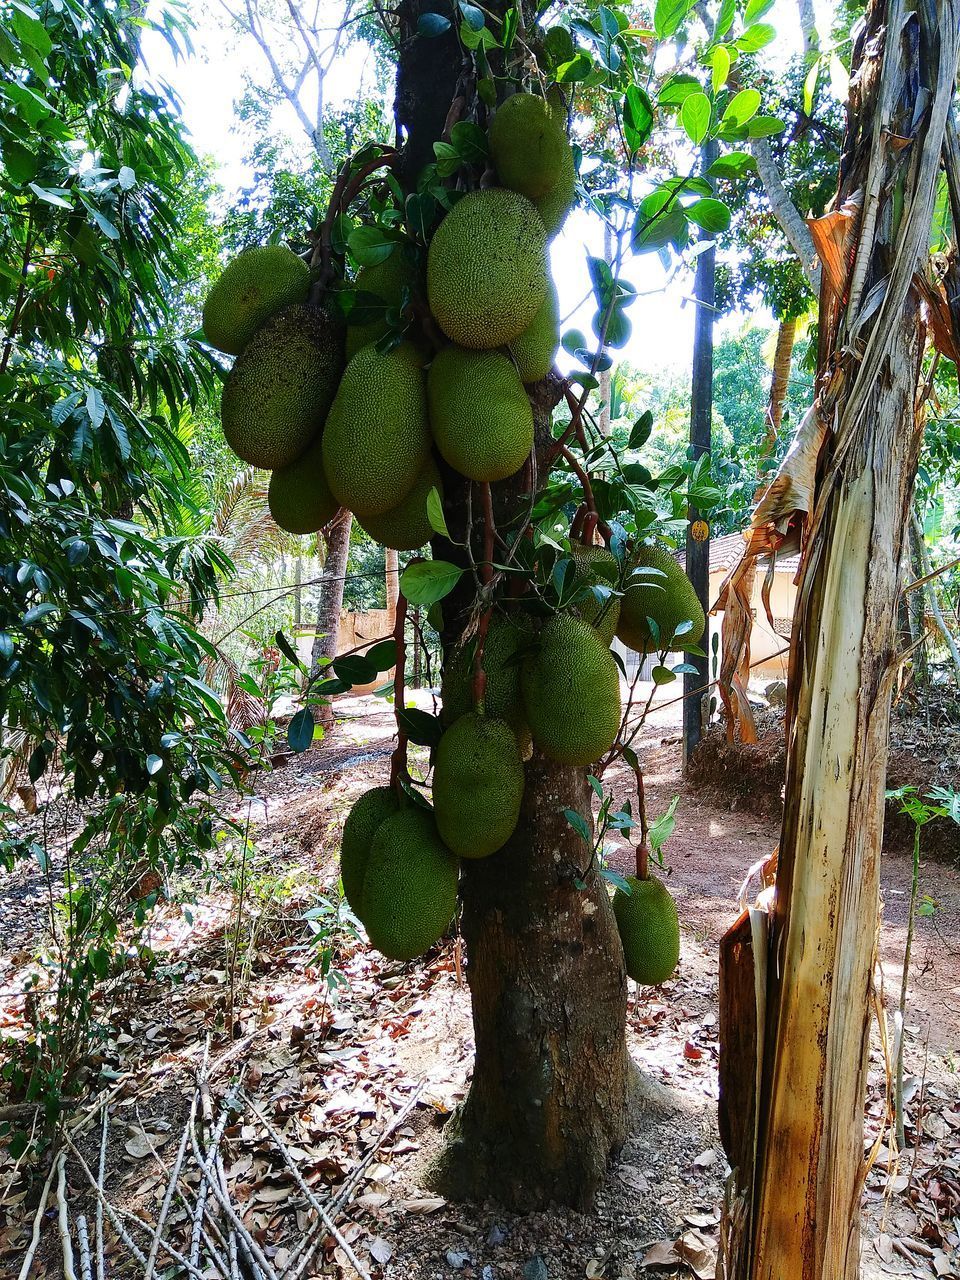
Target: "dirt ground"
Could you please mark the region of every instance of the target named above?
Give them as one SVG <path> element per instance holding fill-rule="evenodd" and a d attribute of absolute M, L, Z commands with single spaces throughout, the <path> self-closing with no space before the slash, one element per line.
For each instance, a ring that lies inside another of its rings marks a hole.
<path fill-rule="evenodd" d="M 279 1275 L 294 1273 L 311 1208 L 253 1107 L 270 1119 L 318 1197 L 333 1195 L 366 1153 L 373 1157 L 338 1219 L 342 1236 L 372 1276 L 389 1280 L 632 1280 L 647 1275 L 711 1275 L 726 1167 L 717 1132 L 717 944 L 736 914 L 739 889 L 750 867 L 773 850 L 779 822 L 687 792 L 680 776 L 677 708 L 654 711 L 639 745 L 651 817 L 681 794 L 676 829 L 664 852 L 682 923 L 682 958 L 677 976 L 662 988 L 632 992 L 629 1014 L 629 1050 L 649 1083 L 631 1135 L 590 1216 L 561 1210 L 519 1217 L 485 1205 L 451 1205 L 425 1191 L 419 1179 L 468 1083 L 472 1051 L 470 1008 L 455 941 L 410 966 L 395 965 L 370 952 L 362 940 L 339 935 L 332 961 L 345 980 L 332 994 L 323 981 L 305 915 L 337 881 L 336 847 L 342 819 L 359 791 L 386 779 L 393 726 L 388 707 L 369 698 L 339 700 L 339 725 L 323 745 L 262 779 L 252 800 L 232 803 L 232 816 L 248 816 L 257 851 L 251 883 L 255 931 L 244 940 L 242 997 L 234 1008 L 234 1039 L 226 1034 L 227 893 L 213 891 L 194 904 L 191 924 L 178 910 L 161 911 L 152 942 L 165 956 L 158 975 L 135 984 L 94 1064 L 90 1090 L 113 1089 L 104 1186 L 109 1199 L 153 1221 L 163 1197 L 171 1155 L 186 1136 L 196 1073 L 206 1059 L 211 1117 L 225 1107 L 224 1170 L 231 1197 Z M 897 1166 L 884 1142 L 867 1180 L 864 1202 L 864 1277 L 956 1275 L 960 1195 L 960 876 L 952 867 L 924 861 L 921 886 L 937 909 L 918 923 L 908 1010 L 908 1148 Z M 35 868 L 22 867 L 0 879 L 0 1029 L 14 1035 L 23 1022 L 22 978 L 43 919 L 45 883 Z M 38 1196 L 28 1165 L 0 1155 L 0 1277 L 17 1276 Z M 908 859 L 888 854 L 883 867 L 882 984 L 888 1011 L 899 990 L 909 886 Z M 866 1125 L 871 1144 L 885 1113 L 885 1076 L 879 1038 L 874 1034 Z M 341 1244 L 328 1235 L 301 1276 L 353 1275 Z M 52 1208 L 46 1214 L 35 1276 L 63 1274 Z M 77 1129 L 77 1147 L 94 1166 L 102 1132 L 96 1115 Z M 79 1163 L 68 1162 L 67 1194 L 93 1212 Z M 681 1234 L 688 1244 L 690 1265 L 654 1265 Z M 614 772 L 606 780 L 621 801 L 632 792 L 632 775 Z M 631 851 L 624 844 L 610 852 L 610 864 L 627 870 Z M 115 1245 L 116 1275 L 143 1274 L 120 1263 L 124 1250 Z M 388 1128 L 405 1104 L 412 1108 L 396 1129 Z M 240 1074 L 249 1105 L 237 1093 Z"/>

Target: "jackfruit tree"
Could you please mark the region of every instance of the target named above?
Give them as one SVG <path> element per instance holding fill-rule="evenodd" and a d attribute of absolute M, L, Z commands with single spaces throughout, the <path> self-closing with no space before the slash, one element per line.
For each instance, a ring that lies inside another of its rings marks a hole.
<path fill-rule="evenodd" d="M 237 354 L 224 390 L 222 426 L 234 450 L 273 471 L 269 499 L 276 519 L 294 533 L 324 526 L 342 506 L 377 540 L 406 556 L 393 639 L 333 662 L 333 677 L 312 683 L 310 698 L 334 694 L 393 666 L 397 740 L 388 783 L 361 795 L 345 823 L 342 850 L 343 889 L 376 950 L 407 961 L 435 945 L 459 920 L 473 1001 L 477 1056 L 470 1092 L 430 1176 L 444 1194 L 531 1206 L 553 1201 L 588 1206 L 625 1134 L 632 1075 L 625 1047 L 627 980 L 663 983 L 679 962 L 679 929 L 666 874 L 651 875 L 673 816 L 650 822 L 634 743 L 643 717 L 634 695 L 647 656 L 658 686 L 689 670 L 676 652 L 696 653 L 706 621 L 675 554 L 690 504 L 707 507 L 713 494 L 706 463 L 681 460 L 653 477 L 635 456 L 653 429 L 649 412 L 638 421 L 624 449 L 598 432 L 600 378 L 631 333 L 628 256 L 652 250 L 680 262 L 697 227 L 721 228 L 730 215 L 702 178 L 658 174 L 640 202 L 632 196 L 656 121 L 733 144 L 749 136 L 753 113 L 717 69 L 718 50 L 745 38 L 743 18 L 726 4 L 710 38 L 658 107 L 647 91 L 649 51 L 624 11 L 603 7 L 595 20 L 539 28 L 535 7 L 458 5 L 456 23 L 443 3 L 405 0 L 387 21 L 398 53 L 396 115 L 402 146 L 367 146 L 343 166 L 303 275 L 275 248 L 264 272 L 253 249 L 229 266 L 210 297 L 208 339 Z M 594 333 L 561 332 L 549 247 L 581 193 L 601 212 L 617 248 L 612 261 L 590 258 Z M 407 606 L 429 609 L 444 649 L 441 703 L 434 716 L 404 705 Z M 578 94 L 591 115 L 608 112 L 613 141 L 589 176 L 578 137 Z M 635 876 L 607 867 L 605 836 L 615 833 L 635 849 Z M 619 760 L 636 780 L 636 795 L 616 798 L 602 777 Z M 657 6 L 657 37 L 676 37 L 688 10 Z M 631 682 L 614 637 L 641 655 Z M 429 748 L 429 770 L 411 764 L 409 743 Z M 562 340 L 567 374 L 555 367 Z"/>

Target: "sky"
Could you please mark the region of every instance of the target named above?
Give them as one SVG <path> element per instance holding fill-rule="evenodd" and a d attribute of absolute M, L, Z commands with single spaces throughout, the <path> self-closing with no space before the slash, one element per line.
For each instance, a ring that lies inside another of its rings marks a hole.
<path fill-rule="evenodd" d="M 166 82 L 181 101 L 183 118 L 197 152 L 214 158 L 226 200 L 250 183 L 253 174 L 243 160 L 248 143 L 237 126 L 235 104 L 243 91 L 245 74 L 266 82 L 271 76 L 263 55 L 251 39 L 239 40 L 229 32 L 227 14 L 218 2 L 188 0 L 196 27 L 192 35 L 195 55 L 175 61 L 166 42 L 154 32 L 146 32 L 142 51 L 151 80 Z M 642 371 L 661 376 L 665 371 L 681 373 L 691 367 L 693 334 L 692 273 L 680 272 L 668 285 L 662 265 L 655 254 L 629 258 L 623 273 L 641 295 L 630 310 L 634 333 L 621 355 Z M 589 332 L 592 309 L 583 303 L 590 290 L 586 255 L 603 256 L 603 233 L 598 218 L 576 210 L 552 246 L 552 265 L 565 325 Z M 327 96 L 332 107 L 377 89 L 372 55 L 360 45 L 352 45 L 339 56 L 328 79 Z M 779 0 L 765 20 L 772 22 L 779 32 L 772 57 L 780 63 L 799 47 L 799 29 L 793 0 Z M 292 108 L 286 105 L 277 112 L 274 126 L 298 143 L 303 135 Z M 748 318 L 738 315 L 723 319 L 719 332 L 738 330 Z M 760 310 L 751 317 L 756 323 L 771 324 L 770 314 Z M 341 8 L 337 0 L 326 0 L 331 16 Z"/>

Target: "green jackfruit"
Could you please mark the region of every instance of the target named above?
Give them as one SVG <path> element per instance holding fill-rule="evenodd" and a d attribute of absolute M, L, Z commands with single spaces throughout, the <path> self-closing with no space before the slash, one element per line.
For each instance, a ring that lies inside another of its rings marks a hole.
<path fill-rule="evenodd" d="M 303 454 L 322 429 L 343 370 L 343 325 L 320 309 L 302 304 L 285 308 L 263 325 L 236 361 L 224 384 L 221 408 L 222 429 L 228 444 L 240 458 L 252 465 L 271 470 L 284 467 Z"/>
<path fill-rule="evenodd" d="M 384 786 L 374 788 L 363 793 L 354 804 L 345 821 L 341 841 L 340 861 L 344 895 L 355 915 L 362 919 L 363 886 L 373 838 L 382 823 L 399 812 L 400 803 L 395 788 Z"/>
<path fill-rule="evenodd" d="M 268 490 L 268 505 L 274 520 L 283 529 L 294 534 L 312 534 L 323 528 L 335 515 L 339 507 L 328 486 L 322 464 L 322 438 L 318 436 L 299 458 L 272 473 Z"/>
<path fill-rule="evenodd" d="M 538 648 L 524 660 L 521 673 L 521 685 L 527 720 L 535 743 L 545 754 L 562 763 L 586 766 L 596 760 L 613 745 L 619 731 L 621 712 L 618 668 L 609 650 L 594 629 L 584 620 L 567 615 L 555 615 L 541 630 Z"/>
<path fill-rule="evenodd" d="M 432 813 L 413 804 L 381 823 L 373 837 L 364 881 L 361 917 L 373 946 L 388 958 L 407 961 L 423 953 L 444 934 L 456 911 L 458 862 L 440 839 Z"/>
<path fill-rule="evenodd" d="M 675 971 L 679 960 L 680 942 L 678 915 L 675 901 L 663 883 L 654 876 L 642 881 L 634 876 L 626 876 L 631 891 L 629 895 L 619 888 L 613 897 L 613 908 L 624 951 L 627 974 L 639 984 L 658 985 L 668 980 Z"/>
<path fill-rule="evenodd" d="M 546 195 L 558 181 L 566 138 L 543 97 L 525 93 L 517 93 L 505 101 L 498 109 L 489 133 L 490 153 L 502 185 L 533 199 Z"/>
<path fill-rule="evenodd" d="M 413 550 L 421 547 L 430 540 L 434 532 L 427 513 L 427 500 L 431 489 L 437 489 L 442 499 L 442 481 L 436 465 L 432 458 L 428 458 L 426 465 L 410 491 L 398 506 L 380 515 L 358 518 L 360 525 L 368 535 L 383 546 L 398 550 Z"/>
<path fill-rule="evenodd" d="M 384 301 L 391 308 L 399 308 L 402 302 L 404 289 L 414 290 L 417 282 L 416 269 L 401 249 L 397 248 L 383 262 L 362 267 L 357 274 L 354 285 L 357 291 L 373 294 Z M 346 356 L 348 361 L 364 346 L 375 343 L 388 332 L 389 324 L 385 318 L 364 324 L 351 325 L 348 318 L 348 325 L 346 339 Z"/>
<path fill-rule="evenodd" d="M 283 308 L 306 301 L 310 283 L 310 272 L 305 262 L 284 245 L 270 245 L 246 250 L 230 262 L 210 291 L 204 304 L 202 320 L 204 336 L 210 344 L 229 354 L 239 355 L 267 320 Z"/>
<path fill-rule="evenodd" d="M 524 773 L 514 733 L 507 723 L 472 711 L 455 721 L 442 736 L 437 748 L 433 782 L 433 802 L 439 834 L 450 850 L 463 858 L 483 858 L 501 848 L 512 835 L 518 820 L 524 785 Z"/>
<path fill-rule="evenodd" d="M 687 645 L 698 643 L 705 629 L 704 611 L 685 572 L 670 551 L 660 546 L 644 545 L 637 550 L 628 567 L 616 634 L 629 647 L 641 653 L 683 650 Z M 666 575 L 637 577 L 632 573 L 635 568 L 652 568 Z M 676 628 L 686 621 L 693 621 L 692 629 L 679 636 L 675 636 Z M 654 637 L 647 618 L 652 618 L 659 628 L 659 637 Z"/>
<path fill-rule="evenodd" d="M 517 372 L 510 360 L 499 352 L 470 350 L 450 345 L 435 356 L 428 375 L 428 398 L 431 429 L 438 449 L 449 465 L 466 477 L 478 481 L 497 481 L 512 475 L 523 465 L 533 446 L 534 430 L 532 407 Z"/>
<path fill-rule="evenodd" d="M 575 202 L 577 173 L 574 153 L 570 144 L 566 141 L 563 154 L 559 177 L 555 185 L 543 196 L 534 202 L 545 227 L 548 240 L 558 234 Z"/>
<path fill-rule="evenodd" d="M 348 363 L 323 433 L 323 459 L 328 482 L 336 499 L 360 518 L 378 516 L 398 506 L 410 492 L 427 463 L 430 445 L 424 382 L 418 353 L 406 342 L 385 355 L 372 346 L 363 347 Z"/>
<path fill-rule="evenodd" d="M 576 568 L 572 590 L 595 586 L 617 588 L 620 575 L 620 567 L 615 557 L 604 547 L 572 542 L 569 552 Z M 620 609 L 620 599 L 613 595 L 601 600 L 591 593 L 575 605 L 578 613 L 595 628 L 607 646 L 611 645 L 615 635 Z"/>
<path fill-rule="evenodd" d="M 501 187 L 468 192 L 444 218 L 433 237 L 428 253 L 427 288 L 430 309 L 444 333 L 462 346 L 478 349 L 496 348 L 510 342 L 531 324 L 544 298 L 547 286 L 546 238 L 541 217 L 525 197 Z"/>
<path fill-rule="evenodd" d="M 531 324 L 508 347 L 523 384 L 532 384 L 545 378 L 553 366 L 560 342 L 559 325 L 559 304 L 557 292 L 553 282 L 549 279 L 546 297 Z"/>

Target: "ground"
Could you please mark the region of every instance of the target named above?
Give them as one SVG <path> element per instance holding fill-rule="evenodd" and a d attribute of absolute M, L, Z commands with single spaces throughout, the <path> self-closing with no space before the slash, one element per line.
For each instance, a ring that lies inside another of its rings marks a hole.
<path fill-rule="evenodd" d="M 681 794 L 676 829 L 665 850 L 684 935 L 677 978 L 657 990 L 633 991 L 629 1011 L 629 1048 L 646 1081 L 630 1138 L 591 1216 L 559 1210 L 523 1217 L 505 1214 L 493 1204 L 457 1206 L 423 1191 L 419 1174 L 442 1139 L 444 1123 L 464 1094 L 471 1064 L 471 1012 L 454 939 L 417 964 L 386 963 L 337 923 L 332 929 L 332 963 L 344 979 L 333 991 L 321 976 L 328 918 L 304 918 L 337 883 L 336 842 L 345 813 L 358 792 L 386 778 L 393 725 L 385 704 L 368 698 L 338 701 L 339 724 L 323 745 L 259 780 L 253 800 L 232 803 L 233 816 L 248 817 L 256 848 L 231 1039 L 227 1034 L 227 935 L 231 896 L 216 884 L 200 896 L 189 923 L 180 910 L 162 909 L 152 939 L 164 959 L 158 974 L 140 977 L 114 1015 L 115 1034 L 98 1053 L 73 1123 L 77 1148 L 95 1170 L 103 1130 L 93 1099 L 110 1095 L 104 1184 L 107 1200 L 155 1222 L 179 1145 L 185 1143 L 183 1187 L 188 1207 L 200 1176 L 190 1165 L 190 1108 L 196 1106 L 196 1131 L 207 1136 L 225 1106 L 227 1126 L 219 1149 L 228 1196 L 277 1275 L 353 1275 L 344 1243 L 371 1276 L 392 1280 L 563 1280 L 713 1273 L 713 1255 L 726 1169 L 717 1133 L 717 943 L 737 913 L 738 892 L 751 866 L 770 853 L 778 838 L 778 821 L 684 788 L 680 774 L 677 706 L 654 711 L 639 745 L 652 817 Z M 955 1275 L 960 1176 L 960 876 L 954 866 L 923 862 L 922 887 L 938 908 L 919 923 L 908 1011 L 909 1141 L 898 1166 L 882 1143 L 866 1183 L 864 1275 Z M 0 880 L 0 1033 L 23 1030 L 22 977 L 43 921 L 47 884 L 36 868 L 22 867 Z M 17 1276 L 39 1194 L 28 1164 L 0 1158 L 0 1276 Z M 893 852 L 884 858 L 884 919 L 880 956 L 886 1009 L 894 1005 L 903 957 L 909 862 Z M 341 1242 L 322 1229 L 316 1254 L 302 1252 L 316 1205 L 336 1194 L 365 1155 L 372 1157 L 337 1213 Z M 874 1034 L 867 1130 L 873 1139 L 886 1109 L 883 1057 Z M 34 1275 L 63 1275 L 53 1207 L 44 1220 Z M 93 1221 L 94 1209 L 80 1164 L 70 1159 L 64 1198 Z M 175 1199 L 168 1220 L 189 1240 L 189 1212 Z M 621 801 L 631 793 L 632 778 L 625 771 L 605 779 Z M 611 865 L 629 869 L 631 852 L 623 843 L 609 854 Z M 673 1242 L 682 1236 L 689 1265 L 680 1267 Z M 111 1257 L 126 1256 L 108 1227 Z M 151 1241 L 127 1223 L 145 1253 Z M 144 1274 L 118 1265 L 110 1274 Z"/>

